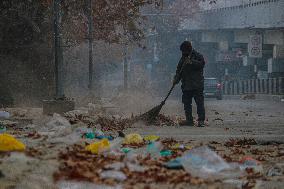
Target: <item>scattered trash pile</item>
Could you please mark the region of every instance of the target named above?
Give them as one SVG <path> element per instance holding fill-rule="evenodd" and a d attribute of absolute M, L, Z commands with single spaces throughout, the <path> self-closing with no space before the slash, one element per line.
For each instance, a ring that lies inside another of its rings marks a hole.
<path fill-rule="evenodd" d="M 284 158 L 284 147 L 279 144 L 262 144 L 270 147 L 264 148 L 258 148 L 259 144 L 253 139 L 248 138 L 238 139 L 231 139 L 223 143 L 212 141 L 208 144 L 198 144 L 190 142 L 177 141 L 171 138 L 161 138 L 156 135 L 149 135 L 143 136 L 138 133 L 125 134 L 125 129 L 132 126 L 134 118 L 128 119 L 115 116 L 111 117 L 93 116 L 79 112 L 66 114 L 64 117 L 56 113 L 51 117 L 40 127 L 32 124 L 27 126 L 30 130 L 15 126 L 6 120 L 0 128 L 0 155 L 16 151 L 16 152 L 36 159 L 40 161 L 44 161 L 48 153 L 56 151 L 53 160 L 60 164 L 52 172 L 55 183 L 68 182 L 86 182 L 98 185 L 113 186 L 123 185 L 123 189 L 138 184 L 145 186 L 149 184 L 170 184 L 209 185 L 214 183 L 238 185 L 239 188 L 252 188 L 257 185 L 257 180 L 276 180 L 282 178 L 284 174 L 284 164 L 263 164 Z M 154 125 L 175 125 L 175 121 L 161 114 Z M 38 145 L 30 146 L 31 141 L 38 142 Z M 15 129 L 17 130 L 16 134 L 10 131 Z M 27 138 L 30 142 L 26 143 Z"/>
<path fill-rule="evenodd" d="M 82 145 L 75 145 L 70 148 L 67 148 L 65 152 L 61 152 L 59 156 L 59 160 L 61 164 L 59 171 L 54 174 L 54 179 L 57 181 L 64 179 L 71 180 L 76 180 L 93 182 L 100 184 L 114 185 L 120 183 L 132 185 L 139 183 L 157 183 L 162 182 L 175 183 L 188 182 L 186 183 L 200 184 L 205 181 L 201 179 L 192 177 L 189 173 L 182 169 L 180 160 L 175 166 L 169 159 L 175 158 L 185 150 L 185 147 L 176 143 L 174 146 L 174 140 L 170 141 L 164 140 L 159 142 L 159 137 L 154 135 L 145 136 L 144 138 L 138 134 L 133 133 L 125 136 L 125 138 L 118 138 L 110 142 L 106 139 L 95 142 L 86 146 Z M 163 148 L 168 145 L 172 148 L 170 149 Z"/>
<path fill-rule="evenodd" d="M 115 185 L 122 184 L 125 186 L 132 186 L 139 183 L 143 184 L 158 183 L 178 184 L 182 183 L 199 185 L 204 183 L 208 184 L 218 182 L 233 184 L 241 183 L 244 188 L 250 188 L 255 185 L 255 179 L 260 179 L 264 178 L 264 174 L 263 167 L 261 162 L 249 156 L 243 156 L 243 158 L 237 161 L 228 161 L 220 155 L 215 152 L 212 147 L 204 146 L 199 146 L 193 147 L 187 144 L 183 144 L 173 139 L 167 139 L 161 140 L 159 136 L 149 135 L 143 137 L 135 132 L 122 137 L 118 137 L 111 141 L 105 138 L 95 142 L 71 146 L 60 152 L 58 159 L 60 163 L 59 169 L 54 175 L 54 181 L 70 180 L 87 181 L 102 185 Z M 281 175 L 281 169 L 278 167 L 273 167 L 267 175 Z M 251 139 L 241 139 L 231 146 L 235 147 L 240 144 L 244 144 L 244 141 L 251 141 Z"/>

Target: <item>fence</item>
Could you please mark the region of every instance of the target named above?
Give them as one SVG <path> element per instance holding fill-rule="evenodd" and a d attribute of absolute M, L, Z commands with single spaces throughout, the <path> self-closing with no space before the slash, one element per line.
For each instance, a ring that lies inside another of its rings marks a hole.
<path fill-rule="evenodd" d="M 228 81 L 223 84 L 223 93 L 226 95 L 231 95 L 252 94 L 264 94 L 283 95 L 284 93 L 284 77 L 278 78 L 260 79 L 240 80 L 232 81 Z"/>

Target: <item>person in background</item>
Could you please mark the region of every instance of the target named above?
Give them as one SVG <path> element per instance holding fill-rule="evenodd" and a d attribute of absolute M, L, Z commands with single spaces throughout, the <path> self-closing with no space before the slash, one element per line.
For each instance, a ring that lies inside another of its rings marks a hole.
<path fill-rule="evenodd" d="M 204 80 L 203 71 L 205 63 L 203 56 L 194 49 L 193 50 L 192 45 L 190 41 L 185 41 L 181 44 L 180 49 L 182 53 L 182 56 L 177 66 L 176 72 L 175 76 L 173 80 L 173 84 L 178 84 L 181 80 L 182 86 L 181 84 L 182 94 L 182 101 L 184 105 L 184 108 L 186 119 L 187 120 L 180 122 L 180 126 L 194 126 L 192 114 L 192 99 L 193 97 L 197 106 L 198 122 L 198 127 L 204 127 L 205 116 L 204 97 L 203 91 L 204 89 Z"/>

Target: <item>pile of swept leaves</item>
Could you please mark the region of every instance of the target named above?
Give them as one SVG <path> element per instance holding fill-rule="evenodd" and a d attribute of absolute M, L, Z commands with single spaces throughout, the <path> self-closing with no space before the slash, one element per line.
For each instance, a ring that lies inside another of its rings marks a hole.
<path fill-rule="evenodd" d="M 90 116 L 79 114 L 80 115 L 75 115 L 73 116 L 69 115 L 65 115 L 65 116 L 69 121 L 71 124 L 75 124 L 81 122 L 85 123 L 89 127 L 93 127 L 100 124 L 102 132 L 103 131 L 123 131 L 124 129 L 132 127 L 133 124 L 142 120 L 138 119 L 139 116 L 135 117 L 127 118 L 117 117 L 111 116 L 113 117 L 105 116 L 100 116 L 96 119 L 92 119 L 92 117 Z M 177 122 L 170 117 L 162 114 L 159 114 L 156 119 L 151 126 L 176 126 Z"/>

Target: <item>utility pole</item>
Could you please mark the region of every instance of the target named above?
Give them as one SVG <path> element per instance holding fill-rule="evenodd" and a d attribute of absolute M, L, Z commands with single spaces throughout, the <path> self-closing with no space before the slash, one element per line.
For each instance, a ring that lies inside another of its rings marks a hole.
<path fill-rule="evenodd" d="M 92 7 L 92 0 L 87 0 L 88 2 L 88 32 L 89 48 L 89 88 L 92 93 L 93 87 L 93 24 Z"/>
<path fill-rule="evenodd" d="M 127 38 L 125 34 L 124 45 L 123 43 L 124 47 L 123 53 L 124 55 L 123 67 L 124 75 L 124 90 L 126 91 L 128 88 L 128 60 L 127 58 L 128 54 L 127 50 L 128 52 L 128 47 Z M 127 17 L 124 21 L 124 31 L 126 35 L 127 21 Z M 125 1 L 124 3 L 126 3 Z"/>
<path fill-rule="evenodd" d="M 61 44 L 61 40 L 60 27 L 59 28 L 60 22 L 61 13 L 60 8 L 61 0 L 54 0 L 53 3 L 53 23 L 54 51 L 55 71 L 55 76 L 56 94 L 56 98 L 60 98 L 64 97 L 63 80 L 63 53 Z"/>
<path fill-rule="evenodd" d="M 64 85 L 63 61 L 63 57 L 62 42 L 60 29 L 61 19 L 61 12 L 60 10 L 61 0 L 53 0 L 53 31 L 54 45 L 53 49 L 54 53 L 55 71 L 55 79 L 56 91 L 56 95 L 55 99 L 49 100 L 43 100 L 43 114 L 49 115 L 55 113 L 63 114 L 63 113 L 74 110 L 75 106 L 75 102 L 66 98 L 65 98 L 63 85 Z"/>

